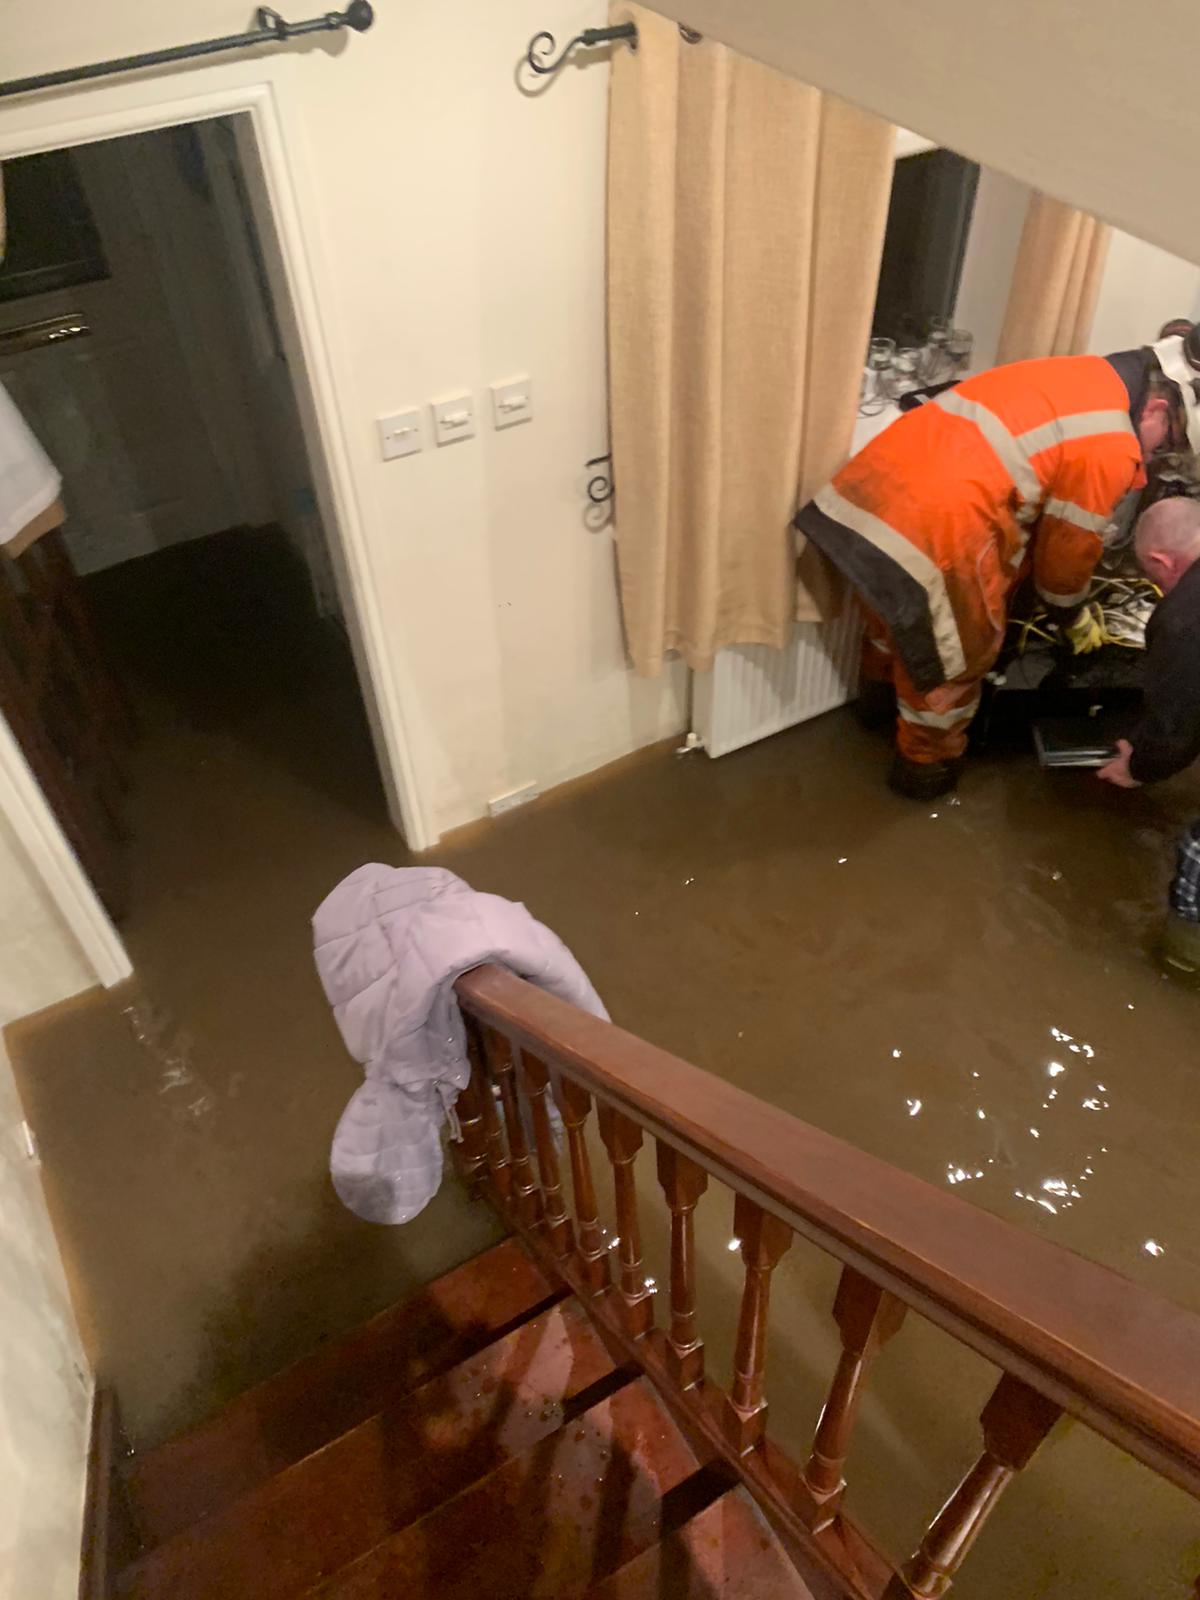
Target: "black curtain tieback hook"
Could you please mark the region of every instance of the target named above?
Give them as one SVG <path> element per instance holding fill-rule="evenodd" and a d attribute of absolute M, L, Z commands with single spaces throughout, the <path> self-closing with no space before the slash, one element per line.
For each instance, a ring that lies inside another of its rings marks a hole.
<path fill-rule="evenodd" d="M 543 76 L 551 76 L 559 72 L 577 48 L 591 49 L 609 43 L 627 41 L 631 49 L 636 50 L 638 41 L 638 30 L 635 22 L 610 27 L 585 30 L 571 40 L 557 57 L 553 55 L 557 47 L 555 36 L 548 31 L 539 32 L 530 43 L 526 58 L 529 67 L 536 73 Z"/>

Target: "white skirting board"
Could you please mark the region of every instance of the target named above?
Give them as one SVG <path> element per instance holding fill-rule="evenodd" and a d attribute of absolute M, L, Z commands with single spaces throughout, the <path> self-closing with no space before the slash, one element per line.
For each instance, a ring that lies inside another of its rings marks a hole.
<path fill-rule="evenodd" d="M 848 702 L 857 691 L 862 623 L 856 607 L 848 606 L 841 617 L 830 623 L 798 623 L 790 646 L 782 650 L 760 645 L 735 646 L 719 652 L 713 670 L 693 675 L 693 732 L 711 757 L 725 755 Z"/>

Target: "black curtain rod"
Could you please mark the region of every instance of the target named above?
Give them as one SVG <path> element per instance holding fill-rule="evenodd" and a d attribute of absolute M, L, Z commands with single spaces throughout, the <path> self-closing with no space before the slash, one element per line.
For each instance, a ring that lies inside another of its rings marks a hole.
<path fill-rule="evenodd" d="M 369 0 L 351 0 L 346 10 L 292 24 L 268 7 L 260 7 L 256 13 L 256 27 L 246 33 L 153 51 L 76 68 L 64 69 L 0 83 L 0 99 L 39 90 L 208 55 L 268 43 L 282 43 L 294 37 L 315 32 L 336 31 L 347 28 L 360 32 L 366 31 L 374 22 L 374 12 Z"/>

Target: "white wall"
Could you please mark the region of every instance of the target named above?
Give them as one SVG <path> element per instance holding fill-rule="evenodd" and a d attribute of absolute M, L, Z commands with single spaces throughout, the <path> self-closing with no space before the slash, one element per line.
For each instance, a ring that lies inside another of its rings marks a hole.
<path fill-rule="evenodd" d="M 1200 261 L 1200 210 L 1188 202 L 1194 188 L 1197 117 L 1195 90 L 1185 64 L 1196 16 L 1190 0 L 1163 0 L 1152 8 L 1118 0 L 1043 0 L 1043 4 L 964 6 L 960 0 L 923 0 L 907 6 L 884 0 L 655 0 L 654 8 L 816 85 L 1189 258 Z"/>
<path fill-rule="evenodd" d="M 1029 186 L 986 167 L 981 169 L 955 310 L 955 324 L 974 333 L 972 369 L 980 372 L 995 364 L 996 352 L 1031 190 Z"/>
<path fill-rule="evenodd" d="M 94 984 L 96 979 L 33 868 L 25 856 L 4 817 L 0 815 L 0 1026 L 57 1002 Z"/>
<path fill-rule="evenodd" d="M 1163 323 L 1178 317 L 1200 318 L 1200 267 L 1120 231 L 1114 231 L 1102 282 L 1089 348 L 1094 353 L 1103 354 L 1132 348 L 1152 341 Z"/>
<path fill-rule="evenodd" d="M 686 717 L 682 671 L 652 684 L 633 680 L 626 669 L 614 580 L 612 535 L 585 527 L 581 467 L 607 444 L 604 350 L 604 185 L 607 73 L 604 63 L 567 71 L 541 95 L 525 97 L 513 82 L 518 55 L 536 30 L 552 23 L 565 34 L 604 18 L 601 2 L 467 0 L 451 10 L 437 0 L 382 0 L 375 28 L 366 35 L 189 66 L 180 72 L 75 92 L 71 114 L 233 83 L 272 83 L 296 175 L 301 225 L 315 256 L 337 397 L 375 582 L 383 603 L 391 669 L 408 690 L 418 785 L 430 829 L 440 831 L 481 814 L 489 798 L 535 780 L 546 787 L 683 728 Z M 130 0 L 97 9 L 74 0 L 50 14 L 18 9 L 6 23 L 5 73 L 16 73 L 153 47 L 171 41 L 238 31 L 247 20 L 239 0 L 185 0 L 165 18 Z M 395 463 L 378 459 L 375 417 L 464 388 L 482 395 L 487 383 L 529 372 L 538 412 L 531 424 Z M 0 136 L 62 116 L 62 104 L 52 97 L 0 107 Z"/>
<path fill-rule="evenodd" d="M 1114 228 L 1088 347 L 1092 353 L 1106 354 L 1151 342 L 1163 322 L 1180 315 L 1200 320 L 1200 270 L 1199 266 Z M 985 167 L 981 172 L 954 320 L 975 333 L 974 370 L 986 370 L 994 361 L 1031 187 Z"/>
<path fill-rule="evenodd" d="M 0 1044 L 0 1600 L 73 1600 L 77 1592 L 90 1384 L 36 1168 L 26 1154 L 18 1132 L 22 1115 L 6 1054 Z"/>

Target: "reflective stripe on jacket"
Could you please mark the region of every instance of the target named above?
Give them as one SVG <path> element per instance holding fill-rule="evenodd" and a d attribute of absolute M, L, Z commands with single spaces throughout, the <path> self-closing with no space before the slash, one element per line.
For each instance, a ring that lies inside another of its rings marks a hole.
<path fill-rule="evenodd" d="M 1009 595 L 1025 569 L 1031 539 L 1033 578 L 1045 602 L 1065 608 L 1084 600 L 1116 504 L 1129 490 L 1145 483 L 1140 445 L 1130 420 L 1128 391 L 1112 365 L 1103 357 L 1083 356 L 1018 362 L 974 376 L 891 424 L 861 451 L 799 512 L 795 525 L 826 554 L 884 620 L 915 684 L 923 690 L 988 670 L 1003 638 Z"/>

